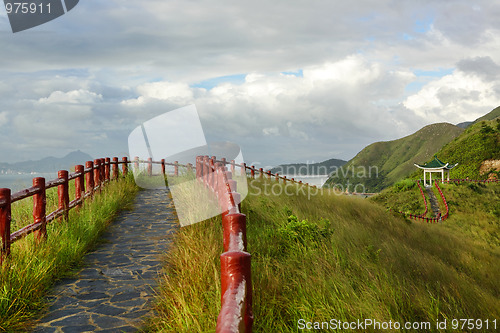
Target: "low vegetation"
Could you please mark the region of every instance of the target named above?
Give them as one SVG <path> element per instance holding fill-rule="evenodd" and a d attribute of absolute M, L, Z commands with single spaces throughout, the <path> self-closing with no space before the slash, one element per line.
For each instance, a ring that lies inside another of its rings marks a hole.
<path fill-rule="evenodd" d="M 47 226 L 48 239 L 43 242 L 37 242 L 32 234 L 12 244 L 12 254 L 0 268 L 0 331 L 22 331 L 44 306 L 44 297 L 46 293 L 56 280 L 72 274 L 73 270 L 80 264 L 84 254 L 97 243 L 99 235 L 113 219 L 119 210 L 127 207 L 134 197 L 137 190 L 134 179 L 130 176 L 118 182 L 113 182 L 107 186 L 91 200 L 86 200 L 82 207 L 74 209 L 70 211 L 68 220 L 54 221 Z M 13 223 L 12 227 L 13 231 L 31 222 L 32 199 L 27 199 L 13 204 L 12 211 Z M 47 212 L 53 211 L 56 207 L 57 189 L 50 189 L 47 194 Z"/>
<path fill-rule="evenodd" d="M 256 195 L 268 180 L 256 181 L 250 187 L 250 193 L 243 203 L 243 211 L 247 216 L 248 250 L 252 255 L 253 304 L 255 317 L 254 332 L 296 332 L 301 318 L 307 322 L 353 321 L 371 319 L 383 322 L 429 322 L 430 328 L 424 331 L 436 331 L 436 320 L 451 320 L 455 318 L 479 318 L 492 320 L 500 317 L 500 287 L 493 277 L 500 276 L 498 264 L 500 249 L 483 234 L 476 235 L 483 243 L 470 238 L 470 233 L 461 227 L 453 228 L 443 224 L 410 223 L 398 214 L 391 214 L 385 207 L 365 199 L 343 196 L 327 191 L 309 198 L 307 194 L 297 191 L 297 195 Z M 222 252 L 221 218 L 214 218 L 182 229 L 174 238 L 174 249 L 167 255 L 161 287 L 156 304 L 159 315 L 151 320 L 150 329 L 168 332 L 214 332 L 220 305 L 220 289 L 219 256 Z M 409 191 L 401 190 L 393 195 L 398 196 Z M 454 207 L 454 213 L 459 214 L 460 205 Z M 498 222 L 490 227 L 498 232 Z M 370 326 L 362 331 L 378 331 Z M 497 214 L 497 208 L 493 205 L 491 214 Z M 462 199 L 450 196 L 452 201 Z"/>

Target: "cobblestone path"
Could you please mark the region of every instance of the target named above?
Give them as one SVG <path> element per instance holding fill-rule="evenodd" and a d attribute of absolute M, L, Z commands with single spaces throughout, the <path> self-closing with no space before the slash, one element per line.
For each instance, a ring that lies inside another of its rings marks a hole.
<path fill-rule="evenodd" d="M 436 197 L 431 187 L 426 187 L 426 191 L 427 191 L 432 212 L 434 217 L 437 217 L 440 212 L 439 205 Z"/>
<path fill-rule="evenodd" d="M 139 192 L 135 200 L 134 207 L 132 211 L 123 211 L 103 235 L 104 243 L 86 256 L 84 267 L 74 279 L 65 279 L 56 285 L 49 297 L 49 311 L 36 327 L 34 332 L 133 332 L 138 330 L 143 322 L 141 318 L 151 313 L 151 302 L 156 282 L 157 272 L 161 269 L 160 254 L 167 250 L 169 243 L 166 236 L 176 230 L 178 224 L 174 212 L 173 204 L 168 195 L 168 190 L 148 190 Z"/>

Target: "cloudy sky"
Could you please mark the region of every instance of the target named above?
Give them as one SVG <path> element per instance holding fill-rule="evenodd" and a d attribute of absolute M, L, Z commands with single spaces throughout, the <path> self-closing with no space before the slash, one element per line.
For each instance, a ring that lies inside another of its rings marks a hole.
<path fill-rule="evenodd" d="M 321 161 L 330 158 L 350 159 L 365 146 L 376 141 L 400 138 L 434 122 L 456 123 L 473 120 L 500 105 L 500 3 L 493 1 L 450 0 L 446 1 L 365 0 L 355 1 L 286 0 L 220 1 L 198 0 L 82 0 L 72 11 L 44 25 L 13 34 L 4 8 L 0 8 L 0 162 L 36 159 L 51 155 L 60 157 L 77 148 L 96 157 L 127 154 L 127 137 L 132 130 L 153 117 L 190 104 L 196 105 L 208 141 L 229 141 L 239 144 L 247 161 L 270 165 L 282 162 Z"/>

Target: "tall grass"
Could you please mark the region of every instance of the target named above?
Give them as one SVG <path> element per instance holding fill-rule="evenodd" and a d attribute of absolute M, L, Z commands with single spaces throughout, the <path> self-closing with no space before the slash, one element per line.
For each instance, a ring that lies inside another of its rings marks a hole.
<path fill-rule="evenodd" d="M 430 322 L 431 331 L 436 331 L 436 319 L 473 318 L 494 319 L 500 316 L 500 290 L 495 277 L 500 276 L 499 265 L 500 252 L 497 247 L 487 248 L 480 246 L 459 230 L 451 230 L 443 226 L 410 223 L 399 216 L 390 214 L 385 208 L 367 200 L 336 195 L 329 192 L 310 197 L 305 192 L 294 195 L 264 195 L 264 187 L 268 180 L 252 182 L 250 193 L 243 203 L 243 211 L 247 216 L 248 250 L 252 255 L 253 305 L 255 320 L 255 332 L 297 332 L 300 318 L 310 322 L 321 322 L 333 319 L 344 321 L 371 319 L 388 322 Z M 180 230 L 174 241 L 174 248 L 167 256 L 161 292 L 157 300 L 158 317 L 153 320 L 150 329 L 168 332 L 213 332 L 220 305 L 219 255 L 222 251 L 220 220 L 215 218 Z M 377 331 L 368 327 L 364 331 Z"/>
<path fill-rule="evenodd" d="M 55 280 L 71 274 L 73 269 L 79 265 L 85 253 L 95 245 L 98 240 L 99 235 L 113 219 L 119 210 L 126 208 L 135 196 L 137 189 L 132 176 L 128 177 L 117 182 L 112 182 L 94 195 L 93 199 L 85 201 L 82 207 L 70 210 L 68 220 L 54 221 L 46 227 L 48 236 L 47 241 L 37 242 L 32 234 L 14 243 L 11 250 L 11 255 L 0 268 L 0 330 L 11 331 L 24 330 L 29 323 L 44 306 L 44 296 Z M 32 206 L 32 200 L 24 200 L 13 206 L 13 230 L 29 223 Z M 47 214 L 54 209 L 57 201 L 55 191 L 47 191 Z"/>

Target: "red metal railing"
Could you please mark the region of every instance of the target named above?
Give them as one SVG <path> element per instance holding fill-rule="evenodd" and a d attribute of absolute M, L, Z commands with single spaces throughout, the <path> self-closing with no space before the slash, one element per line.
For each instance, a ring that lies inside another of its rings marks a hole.
<path fill-rule="evenodd" d="M 111 180 L 119 179 L 119 171 L 118 165 L 122 164 L 122 174 L 128 174 L 128 162 L 127 157 L 123 157 L 121 163 L 116 156 L 111 162 L 111 158 L 103 158 L 92 161 L 88 161 L 84 165 L 76 165 L 74 173 L 70 174 L 65 170 L 59 170 L 57 179 L 46 182 L 45 178 L 39 177 L 33 179 L 33 186 L 22 190 L 12 194 L 10 189 L 6 188 L 0 189 L 0 234 L 2 242 L 2 246 L 0 249 L 0 264 L 10 253 L 12 243 L 34 232 L 36 238 L 41 240 L 47 238 L 46 225 L 57 218 L 68 218 L 68 212 L 73 208 L 78 206 L 88 197 L 92 196 L 95 191 L 98 191 Z M 33 196 L 33 223 L 11 233 L 11 207 L 12 203 L 25 199 Z M 46 210 L 47 206 L 46 203 L 47 189 L 57 187 L 58 199 L 58 208 L 54 211 L 47 214 Z M 75 181 L 75 197 L 71 202 L 69 196 L 69 181 Z M 112 170 L 109 168 L 113 166 Z"/>
<path fill-rule="evenodd" d="M 140 160 L 136 156 L 132 162 L 124 156 L 120 162 L 115 156 L 113 159 L 105 158 L 88 161 L 83 165 L 75 165 L 75 172 L 71 174 L 65 170 L 59 170 L 57 179 L 46 182 L 44 178 L 34 178 L 32 187 L 11 194 L 11 189 L 0 189 L 0 234 L 2 242 L 0 261 L 9 255 L 12 243 L 33 232 L 38 239 L 47 238 L 46 225 L 57 218 L 67 218 L 69 210 L 80 205 L 86 198 L 90 197 L 110 181 L 119 178 L 119 164 L 122 164 L 122 176 L 129 173 L 129 162 L 138 170 L 140 164 L 146 164 L 146 174 L 152 176 L 153 164 L 161 164 L 161 174 L 166 175 L 165 166 L 169 165 L 174 167 L 174 176 L 179 176 L 179 165 L 191 172 L 194 168 L 192 164 L 166 163 L 164 159 L 160 161 Z M 246 216 L 241 213 L 239 204 L 241 195 L 237 192 L 237 182 L 231 178 L 235 173 L 235 167 L 240 167 L 242 176 L 246 177 L 249 169 L 251 178 L 255 178 L 255 171 L 259 172 L 262 179 L 265 172 L 269 180 L 274 176 L 276 181 L 282 180 L 285 185 L 287 181 L 301 185 L 309 186 L 309 184 L 265 171 L 261 168 L 249 167 L 245 164 L 237 165 L 234 161 L 228 162 L 224 159 L 218 161 L 215 157 L 200 156 L 196 157 L 196 178 L 206 184 L 206 186 L 216 193 L 221 207 L 224 238 L 223 244 L 224 252 L 221 256 L 221 297 L 222 307 L 218 318 L 216 330 L 218 333 L 237 332 L 251 332 L 253 323 L 251 271 L 251 256 L 247 251 L 246 228 Z M 33 223 L 11 233 L 11 204 L 16 202 L 33 196 Z M 54 187 L 58 187 L 58 209 L 48 214 L 46 212 L 46 191 Z M 69 196 L 69 181 L 75 181 L 75 197 L 71 202 Z M 231 166 L 231 171 L 227 171 L 227 165 Z"/>
<path fill-rule="evenodd" d="M 216 333 L 251 332 L 253 323 L 251 271 L 251 256 L 247 251 L 246 226 L 246 216 L 240 212 L 239 204 L 241 197 L 237 190 L 237 182 L 232 179 L 236 164 L 232 160 L 229 164 L 224 158 L 219 161 L 214 157 L 198 156 L 196 160 L 196 177 L 216 194 L 222 213 L 223 237 L 223 246 L 224 252 L 221 256 L 221 310 L 218 317 L 216 329 Z M 231 167 L 231 171 L 226 170 L 228 163 Z M 242 175 L 246 175 L 242 170 Z M 241 169 L 244 170 L 244 164 Z"/>

